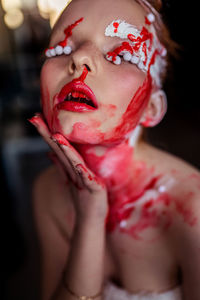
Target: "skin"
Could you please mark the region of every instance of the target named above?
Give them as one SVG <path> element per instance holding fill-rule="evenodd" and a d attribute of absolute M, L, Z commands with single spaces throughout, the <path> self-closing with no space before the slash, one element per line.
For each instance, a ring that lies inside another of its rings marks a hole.
<path fill-rule="evenodd" d="M 65 270 L 65 280 L 72 289 L 80 295 L 95 295 L 101 288 L 103 282 L 114 278 L 125 288 L 131 292 L 146 291 L 154 291 L 159 292 L 170 288 L 179 283 L 177 271 L 181 270 L 183 278 L 183 291 L 184 299 L 197 300 L 200 296 L 200 291 L 197 283 L 200 272 L 200 265 L 198 253 L 200 248 L 199 203 L 199 173 L 193 168 L 175 158 L 148 145 L 138 139 L 133 148 L 129 145 L 126 134 L 141 124 L 148 126 L 156 125 L 164 115 L 165 105 L 162 97 L 153 97 L 156 87 L 152 85 L 151 78 L 135 66 L 125 62 L 118 67 L 105 59 L 105 54 L 120 44 L 121 40 L 104 36 L 105 27 L 113 20 L 119 18 L 139 27 L 144 24 L 146 13 L 135 1 L 121 0 L 92 0 L 74 0 L 60 18 L 53 31 L 49 47 L 56 46 L 64 37 L 64 29 L 82 17 L 84 21 L 75 28 L 69 42 L 73 50 L 71 55 L 47 59 L 42 69 L 41 80 L 43 115 L 37 115 L 30 120 L 55 153 L 54 159 L 59 167 L 60 173 L 54 169 L 49 170 L 38 179 L 35 186 L 35 212 L 43 257 L 43 299 L 48 299 L 56 292 L 55 299 L 65 299 L 67 293 L 61 283 L 61 274 Z M 94 92 L 100 108 L 94 112 L 84 113 L 61 111 L 55 113 L 54 108 L 55 97 L 66 83 L 80 77 L 86 64 L 90 69 L 84 81 Z M 140 102 L 139 110 L 132 112 L 132 121 L 128 121 L 127 130 L 123 126 L 128 107 L 133 100 Z M 48 251 L 56 242 L 58 246 L 52 254 Z M 185 258 L 192 254 L 189 265 Z M 92 25 L 95 21 L 95 33 Z M 74 298 L 68 294 L 68 300 Z"/>

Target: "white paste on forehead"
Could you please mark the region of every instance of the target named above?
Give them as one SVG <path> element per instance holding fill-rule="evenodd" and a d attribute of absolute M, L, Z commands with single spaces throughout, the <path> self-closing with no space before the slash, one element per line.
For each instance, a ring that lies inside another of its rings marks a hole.
<path fill-rule="evenodd" d="M 127 59 L 127 52 L 119 53 L 122 54 L 124 59 L 138 66 L 138 68 L 145 72 L 146 72 L 150 69 L 150 73 L 156 84 L 159 88 L 161 85 L 161 80 L 160 75 L 166 66 L 166 61 L 164 57 L 166 56 L 167 52 L 163 45 L 160 42 L 157 37 L 156 32 L 152 24 L 155 20 L 155 16 L 152 14 L 150 14 L 146 17 L 151 24 L 145 26 L 140 30 L 135 26 L 128 23 L 120 19 L 112 21 L 107 27 L 105 31 L 105 36 L 112 37 L 118 37 L 122 39 L 129 39 L 129 35 L 133 35 L 136 39 L 142 37 L 142 29 L 146 29 L 153 37 L 152 41 L 152 45 L 150 48 L 150 38 L 140 44 L 139 48 L 133 52 L 132 57 Z M 159 54 L 155 58 L 155 62 L 150 66 L 151 60 L 156 50 Z M 118 55 L 113 63 L 119 64 L 121 63 L 121 59 Z M 129 44 L 134 47 L 134 41 L 130 41 Z M 108 60 L 112 61 L 112 57 L 107 56 Z M 146 56 L 144 50 L 144 45 L 146 48 Z"/>

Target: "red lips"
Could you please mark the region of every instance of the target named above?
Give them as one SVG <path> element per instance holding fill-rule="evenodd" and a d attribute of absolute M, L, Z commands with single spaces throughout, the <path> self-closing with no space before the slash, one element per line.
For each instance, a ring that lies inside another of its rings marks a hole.
<path fill-rule="evenodd" d="M 58 104 L 56 105 L 58 110 L 63 110 L 77 112 L 87 112 L 96 110 L 98 107 L 96 98 L 92 90 L 83 82 L 79 80 L 73 80 L 62 88 L 57 98 Z M 76 102 L 74 98 L 73 100 L 74 95 L 82 98 L 82 102 L 78 101 L 78 97 L 77 100 Z"/>

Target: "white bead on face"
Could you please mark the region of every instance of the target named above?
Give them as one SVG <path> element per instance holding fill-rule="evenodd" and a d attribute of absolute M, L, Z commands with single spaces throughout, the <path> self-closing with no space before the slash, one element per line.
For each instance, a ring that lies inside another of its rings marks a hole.
<path fill-rule="evenodd" d="M 81 18 L 74 23 L 70 25 L 64 30 L 65 36 L 64 40 L 63 40 L 56 45 L 55 47 L 51 47 L 45 51 L 45 55 L 49 58 L 65 54 L 66 55 L 67 55 L 71 54 L 72 50 L 72 49 L 68 44 L 68 38 L 71 37 L 73 29 L 83 21 L 83 18 Z"/>
<path fill-rule="evenodd" d="M 47 57 L 49 58 L 65 54 L 66 55 L 67 55 L 71 54 L 72 50 L 73 49 L 69 46 L 62 47 L 61 45 L 58 45 L 54 48 L 50 48 L 45 51 L 46 58 Z"/>
<path fill-rule="evenodd" d="M 62 55 L 63 53 L 63 47 L 59 45 L 58 45 L 55 47 L 56 55 Z"/>

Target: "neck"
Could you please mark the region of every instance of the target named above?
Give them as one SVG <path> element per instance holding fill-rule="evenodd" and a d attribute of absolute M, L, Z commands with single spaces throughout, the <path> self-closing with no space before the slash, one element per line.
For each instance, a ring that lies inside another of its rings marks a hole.
<path fill-rule="evenodd" d="M 117 224 L 128 217 L 132 211 L 133 207 L 130 208 L 130 203 L 136 202 L 143 194 L 149 185 L 151 185 L 152 177 L 152 169 L 148 169 L 145 164 L 145 162 L 135 159 L 135 155 L 138 150 L 140 142 L 140 135 L 141 131 L 140 127 L 137 127 L 132 134 L 131 134 L 120 144 L 112 146 L 92 145 L 75 145 L 75 146 L 84 159 L 90 169 L 97 175 L 103 179 L 106 185 L 108 193 L 108 199 L 110 208 L 107 225 L 109 230 L 113 230 Z M 123 208 L 128 205 L 128 210 Z"/>
<path fill-rule="evenodd" d="M 91 145 L 93 144 L 86 145 L 78 144 L 74 145 L 75 147 L 82 156 L 89 167 L 94 173 L 103 179 L 106 184 L 109 193 L 111 194 L 118 190 L 123 190 L 123 188 L 132 177 L 132 170 L 134 163 L 134 153 L 138 145 L 141 133 L 141 128 L 139 125 L 131 134 L 127 135 L 123 142 L 119 144 L 115 145 Z"/>

